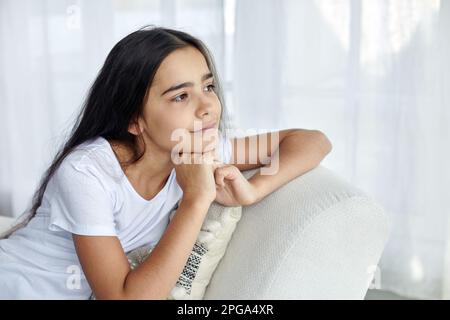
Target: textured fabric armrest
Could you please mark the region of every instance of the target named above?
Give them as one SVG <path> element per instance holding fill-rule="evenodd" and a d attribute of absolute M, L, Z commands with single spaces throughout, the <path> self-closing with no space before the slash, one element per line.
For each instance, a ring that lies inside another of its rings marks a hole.
<path fill-rule="evenodd" d="M 372 198 L 325 167 L 319 166 L 287 184 L 252 206 L 243 207 L 242 216 L 224 257 L 216 270 L 206 291 L 204 299 L 363 299 L 377 269 L 377 264 L 380 258 L 389 233 L 389 224 L 383 209 Z M 246 177 L 253 175 L 257 170 L 243 172 Z"/>

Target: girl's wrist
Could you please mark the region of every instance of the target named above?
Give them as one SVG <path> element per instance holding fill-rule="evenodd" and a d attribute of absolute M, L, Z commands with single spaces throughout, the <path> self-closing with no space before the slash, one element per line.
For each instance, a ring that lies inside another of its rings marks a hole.
<path fill-rule="evenodd" d="M 206 197 L 199 195 L 192 195 L 184 194 L 182 199 L 181 201 L 185 206 L 201 208 L 208 207 L 211 205 L 212 201 Z"/>

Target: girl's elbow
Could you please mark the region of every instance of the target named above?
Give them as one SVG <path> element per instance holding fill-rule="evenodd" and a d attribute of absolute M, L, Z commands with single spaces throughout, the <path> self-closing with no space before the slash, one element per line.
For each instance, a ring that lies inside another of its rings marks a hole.
<path fill-rule="evenodd" d="M 319 130 L 315 130 L 316 133 L 319 138 L 319 143 L 320 147 L 324 154 L 325 155 L 329 154 L 331 152 L 332 148 L 332 144 L 330 140 L 323 132 Z"/>

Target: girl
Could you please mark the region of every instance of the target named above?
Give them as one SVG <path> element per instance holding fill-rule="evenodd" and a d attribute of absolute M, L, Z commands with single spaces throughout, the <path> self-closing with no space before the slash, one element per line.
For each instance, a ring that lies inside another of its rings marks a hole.
<path fill-rule="evenodd" d="M 226 206 L 251 205 L 282 185 L 318 165 L 332 147 L 324 134 L 316 130 L 289 129 L 277 132 L 280 140 L 271 145 L 265 153 L 250 145 L 249 137 L 228 139 L 225 134 L 224 103 L 221 88 L 212 57 L 205 45 L 199 40 L 186 33 L 166 28 L 143 28 L 125 37 L 112 48 L 90 91 L 70 137 L 45 174 L 34 196 L 29 216 L 0 240 L 0 299 L 88 299 L 93 292 L 97 299 L 166 299 L 182 271 L 197 237 L 210 204 L 214 201 Z M 126 255 L 131 250 L 148 243 L 157 244 L 149 257 L 137 269 L 131 270 Z M 274 155 L 280 156 L 279 169 L 276 174 L 265 176 L 257 173 L 248 181 L 239 171 L 260 167 Z M 173 140 L 173 133 L 180 129 L 184 132 L 182 144 Z M 238 163 L 237 147 L 244 142 L 243 163 Z M 169 212 L 177 207 L 177 213 L 169 224 Z M 257 164 L 250 164 L 249 159 L 256 156 Z"/>

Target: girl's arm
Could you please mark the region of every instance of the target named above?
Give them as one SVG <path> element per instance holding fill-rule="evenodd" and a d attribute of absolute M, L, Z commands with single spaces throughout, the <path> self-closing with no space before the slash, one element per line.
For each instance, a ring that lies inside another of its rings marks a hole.
<path fill-rule="evenodd" d="M 254 202 L 258 202 L 267 195 L 286 183 L 319 165 L 325 156 L 331 151 L 332 147 L 331 143 L 324 133 L 317 130 L 295 129 L 288 129 L 270 133 L 231 139 L 232 149 L 232 155 L 231 164 L 235 166 L 240 170 L 247 170 L 264 166 L 272 174 L 265 174 L 261 171 L 257 173 L 248 180 L 255 191 L 256 196 Z M 260 143 L 261 139 L 266 139 L 267 143 L 267 151 L 262 147 L 266 144 Z M 278 163 L 274 166 L 274 159 L 277 159 Z M 259 143 L 251 143 L 252 139 Z M 274 139 L 268 135 L 273 134 Z"/>
<path fill-rule="evenodd" d="M 177 214 L 172 219 L 161 239 L 145 261 L 135 269 L 131 270 L 126 256 L 118 238 L 109 236 L 84 236 L 72 234 L 79 259 L 87 279 L 97 299 L 166 299 L 175 285 L 188 259 L 201 228 L 205 216 L 211 203 L 200 199 L 187 199 L 183 198 L 177 210 Z"/>

